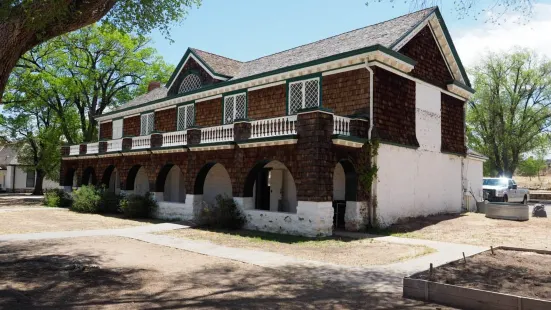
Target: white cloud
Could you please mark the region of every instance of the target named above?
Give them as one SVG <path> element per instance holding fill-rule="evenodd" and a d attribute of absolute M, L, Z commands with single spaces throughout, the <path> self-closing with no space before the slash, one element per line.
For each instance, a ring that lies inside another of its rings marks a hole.
<path fill-rule="evenodd" d="M 454 39 L 454 43 L 458 51 L 460 57 L 465 67 L 471 67 L 477 63 L 480 58 L 488 52 L 497 52 L 508 51 L 517 46 L 523 48 L 527 48 L 535 50 L 539 54 L 551 58 L 551 4 L 546 4 L 536 3 L 534 9 L 534 16 L 529 20 L 523 24 L 519 24 L 517 16 L 512 15 L 504 16 L 500 19 L 501 25 L 493 24 L 486 24 L 480 27 L 463 29 Z"/>

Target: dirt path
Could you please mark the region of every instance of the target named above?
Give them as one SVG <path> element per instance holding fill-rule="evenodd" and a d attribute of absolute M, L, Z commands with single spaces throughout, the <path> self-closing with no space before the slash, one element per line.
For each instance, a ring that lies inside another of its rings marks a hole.
<path fill-rule="evenodd" d="M 314 276 L 323 270 L 289 267 L 278 270 L 263 268 L 118 237 L 86 237 L 69 239 L 44 241 L 4 242 L 0 248 L 0 308 L 14 308 L 21 309 L 37 307 L 93 309 L 193 308 L 210 309 L 389 309 L 404 308 L 429 309 L 444 308 L 401 298 L 400 292 L 383 292 L 374 290 L 372 286 L 352 286 L 342 280 L 321 281 Z"/>
<path fill-rule="evenodd" d="M 397 224 L 390 227 L 389 231 L 398 236 L 448 242 L 470 244 L 484 246 L 494 246 L 503 245 L 536 249 L 551 250 L 551 217 L 547 218 L 535 218 L 531 217 L 529 221 L 522 222 L 490 219 L 486 218 L 484 214 L 468 213 L 461 215 L 441 215 L 422 218 L 416 218 L 401 224 Z M 550 213 L 551 207 L 546 207 L 548 213 Z"/>
<path fill-rule="evenodd" d="M 28 209 L 3 212 L 0 207 L 0 235 L 5 234 L 13 234 L 43 232 L 82 230 L 121 228 L 140 226 L 158 222 L 153 220 L 147 221 L 143 221 L 124 219 L 119 216 L 106 216 L 95 214 L 81 214 L 66 210 L 55 210 L 47 208 Z"/>

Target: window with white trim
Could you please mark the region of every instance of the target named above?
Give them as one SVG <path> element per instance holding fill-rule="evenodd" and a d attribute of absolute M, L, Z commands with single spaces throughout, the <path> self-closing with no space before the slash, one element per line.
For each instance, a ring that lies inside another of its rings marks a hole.
<path fill-rule="evenodd" d="M 178 107 L 177 129 L 179 131 L 184 130 L 194 125 L 195 117 L 195 108 L 194 104 L 189 104 L 182 106 Z"/>
<path fill-rule="evenodd" d="M 199 76 L 195 74 L 188 74 L 182 81 L 179 88 L 178 93 L 185 93 L 199 88 L 203 85 Z"/>
<path fill-rule="evenodd" d="M 123 132 L 123 119 L 119 119 L 117 120 L 113 120 L 112 125 L 112 139 L 118 139 L 122 138 Z"/>
<path fill-rule="evenodd" d="M 224 97 L 224 124 L 229 124 L 233 123 L 236 119 L 242 119 L 246 118 L 246 107 L 247 109 L 246 100 L 246 93 L 237 94 Z"/>
<path fill-rule="evenodd" d="M 319 78 L 313 78 L 311 79 L 303 80 L 294 82 L 290 82 L 288 86 L 288 111 L 289 115 L 295 114 L 302 109 L 318 107 L 320 102 L 320 93 Z"/>
<path fill-rule="evenodd" d="M 140 135 L 143 136 L 149 135 L 153 132 L 154 128 L 154 112 L 153 112 L 146 114 L 142 114 L 141 117 Z"/>

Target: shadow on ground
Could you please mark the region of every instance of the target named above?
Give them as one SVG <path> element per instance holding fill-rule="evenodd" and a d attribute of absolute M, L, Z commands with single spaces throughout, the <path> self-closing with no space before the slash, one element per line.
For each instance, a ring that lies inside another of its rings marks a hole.
<path fill-rule="evenodd" d="M 466 216 L 467 215 L 458 213 L 454 214 L 445 214 L 417 217 L 405 218 L 394 224 L 386 228 L 382 229 L 378 229 L 368 230 L 368 233 L 371 233 L 381 235 L 395 235 L 404 234 L 416 231 L 424 228 L 430 226 L 435 225 L 441 222 L 452 220 Z"/>
<path fill-rule="evenodd" d="M 235 263 L 207 265 L 203 268 L 185 268 L 186 261 L 178 262 L 184 266 L 171 273 L 152 268 L 104 267 L 108 265 L 101 253 L 93 255 L 82 253 L 70 255 L 35 256 L 37 246 L 10 243 L 0 245 L 0 309 L 25 309 L 36 308 L 45 309 L 102 308 L 119 309 L 154 308 L 171 309 L 190 308 L 213 309 L 298 309 L 310 308 L 323 309 L 435 309 L 429 305 L 401 298 L 401 292 L 394 287 L 398 279 L 377 272 L 332 270 L 313 267 L 284 267 L 276 270 Z M 47 246 L 56 246 L 50 242 Z"/>

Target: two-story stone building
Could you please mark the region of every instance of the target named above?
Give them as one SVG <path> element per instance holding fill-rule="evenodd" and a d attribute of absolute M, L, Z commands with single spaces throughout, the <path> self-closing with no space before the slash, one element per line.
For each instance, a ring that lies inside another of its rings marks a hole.
<path fill-rule="evenodd" d="M 188 49 L 166 85 L 151 83 L 149 92 L 98 118 L 100 142 L 64 147 L 60 183 L 68 188 L 85 184 L 103 184 L 113 191 L 141 194 L 153 191 L 160 207 L 157 215 L 162 218 L 192 219 L 195 211 L 204 203 L 213 203 L 218 193 L 233 197 L 245 212 L 250 229 L 306 235 L 329 235 L 334 226 L 354 230 L 370 224 L 386 226 L 400 218 L 446 212 L 460 212 L 463 200 L 462 167 L 466 154 L 465 139 L 465 103 L 473 91 L 438 8 L 431 8 L 247 62 L 242 62 L 195 49 Z M 360 191 L 358 164 L 364 143 L 375 138 L 380 141 L 378 155 L 372 159 L 378 168 L 377 177 L 370 190 Z"/>

